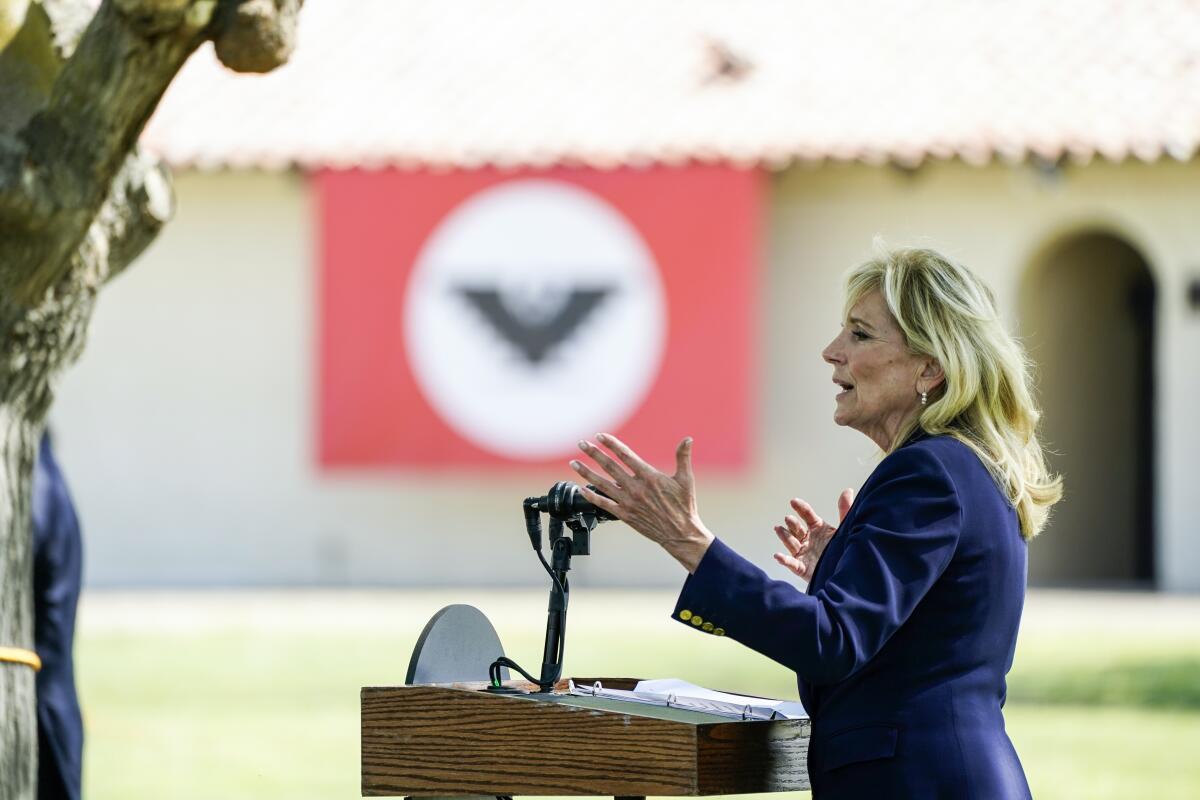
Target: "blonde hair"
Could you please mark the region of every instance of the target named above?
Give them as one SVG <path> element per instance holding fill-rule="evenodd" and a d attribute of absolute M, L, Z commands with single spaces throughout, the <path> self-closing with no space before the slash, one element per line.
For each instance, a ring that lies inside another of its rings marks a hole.
<path fill-rule="evenodd" d="M 908 347 L 914 354 L 938 360 L 946 379 L 930 395 L 928 404 L 896 434 L 888 453 L 907 440 L 918 427 L 930 435 L 949 435 L 963 442 L 978 455 L 1016 511 L 1022 536 L 1028 541 L 1043 529 L 1051 508 L 1062 496 L 1062 477 L 1050 474 L 1036 432 L 1040 414 L 1032 393 L 1031 364 L 1019 342 L 1005 330 L 990 289 L 972 272 L 933 250 L 918 248 L 887 250 L 880 248 L 880 255 L 853 270 L 847 280 L 846 312 L 870 292 L 878 290 L 905 336 Z"/>

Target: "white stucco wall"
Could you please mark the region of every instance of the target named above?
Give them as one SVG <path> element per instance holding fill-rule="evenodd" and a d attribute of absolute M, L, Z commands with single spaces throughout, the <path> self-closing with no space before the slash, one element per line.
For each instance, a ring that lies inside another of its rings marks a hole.
<path fill-rule="evenodd" d="M 545 575 L 529 550 L 519 515 L 520 500 L 571 474 L 539 469 L 424 477 L 410 472 L 321 474 L 315 461 L 315 232 L 306 181 L 297 175 L 222 173 L 178 177 L 179 213 L 149 252 L 102 295 L 86 354 L 63 380 L 53 414 L 61 453 L 85 524 L 89 585 L 329 584 L 542 584 Z M 869 253 L 875 233 L 895 244 L 927 243 L 944 249 L 984 274 L 1013 318 L 1020 270 L 1048 240 L 1076 226 L 1102 224 L 1125 235 L 1150 261 L 1159 285 L 1159 576 L 1165 588 L 1200 590 L 1200 514 L 1190 496 L 1198 485 L 1194 464 L 1200 445 L 1200 314 L 1186 306 L 1186 283 L 1200 275 L 1200 229 L 1191 222 L 1200 196 L 1200 167 L 1170 163 L 1150 166 L 1097 164 L 1048 178 L 1027 167 L 933 165 L 915 174 L 857 166 L 794 169 L 772 177 L 763 286 L 755 466 L 739 478 L 699 472 L 701 513 L 711 528 L 775 574 L 773 525 L 797 494 L 831 515 L 838 490 L 861 483 L 874 463 L 873 444 L 832 424 L 833 386 L 818 353 L 837 330 L 842 272 Z M 576 584 L 676 584 L 683 577 L 673 561 L 619 526 L 604 526 L 595 537 L 592 556 L 576 560 Z"/>

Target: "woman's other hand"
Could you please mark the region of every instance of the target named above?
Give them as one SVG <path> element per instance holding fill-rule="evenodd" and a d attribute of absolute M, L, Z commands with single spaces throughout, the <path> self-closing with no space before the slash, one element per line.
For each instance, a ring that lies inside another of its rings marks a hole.
<path fill-rule="evenodd" d="M 580 461 L 570 461 L 570 467 L 588 482 L 598 487 L 607 498 L 583 488 L 583 496 L 591 503 L 609 512 L 649 539 L 659 544 L 690 572 L 694 571 L 714 538 L 701 521 L 697 511 L 694 478 L 691 463 L 692 438 L 688 437 L 679 442 L 676 452 L 676 470 L 674 475 L 665 474 L 648 464 L 616 437 L 599 433 L 595 440 L 612 454 L 591 442 L 581 441 L 578 447 L 598 464 L 605 474 L 601 474 Z"/>
<path fill-rule="evenodd" d="M 805 581 L 810 581 L 816 565 L 826 546 L 838 528 L 825 522 L 806 501 L 794 497 L 790 504 L 797 514 L 785 516 L 784 525 L 775 527 L 775 531 L 786 549 L 787 553 L 775 553 L 774 559 Z M 848 487 L 840 495 L 838 501 L 839 526 L 849 510 L 854 500 L 854 491 Z"/>

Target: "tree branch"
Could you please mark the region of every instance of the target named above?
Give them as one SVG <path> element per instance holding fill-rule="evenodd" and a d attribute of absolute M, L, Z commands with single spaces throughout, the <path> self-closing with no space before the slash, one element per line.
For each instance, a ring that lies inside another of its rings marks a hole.
<path fill-rule="evenodd" d="M 110 280 L 125 269 L 154 240 L 164 224 L 174 216 L 175 202 L 171 173 L 161 161 L 138 150 L 129 156 L 113 184 L 112 190 L 99 212 L 93 227 L 108 243 L 107 273 L 100 276 L 101 280 Z"/>
<path fill-rule="evenodd" d="M 45 105 L 33 115 L 15 137 L 0 136 L 0 228 L 12 245 L 5 254 L 0 286 L 19 305 L 33 305 L 70 267 L 72 257 L 115 188 L 113 184 L 161 96 L 190 54 L 207 38 L 215 38 L 224 62 L 233 68 L 259 71 L 275 67 L 290 55 L 301 0 L 155 0 L 153 0 L 104 0 L 56 77 Z M 128 245 L 143 237 L 142 249 L 163 222 L 157 215 L 171 205 L 155 202 L 140 205 L 150 216 L 136 216 L 151 225 L 144 234 L 135 234 L 131 225 L 111 226 Z M 156 179 L 134 181 L 141 186 L 162 185 L 160 171 Z M 57 0 L 56 12 L 68 13 L 69 0 Z M 70 52 L 68 36 L 60 51 Z"/>
<path fill-rule="evenodd" d="M 289 59 L 295 45 L 295 36 L 302 0 L 246 0 L 223 5 L 217 21 L 214 43 L 217 56 L 224 65 L 238 72 L 268 72 L 281 65 Z"/>
<path fill-rule="evenodd" d="M 25 151 L 22 188 L 35 207 L 52 209 L 49 220 L 28 221 L 39 227 L 48 222 L 55 235 L 38 237 L 38 249 L 30 254 L 28 279 L 13 290 L 26 303 L 35 303 L 69 266 L 69 258 L 85 236 L 125 158 L 172 78 L 199 43 L 215 9 L 214 0 L 200 0 L 194 4 L 161 0 L 138 4 L 128 0 L 105 0 L 57 78 L 46 108 L 34 116 L 19 135 Z"/>

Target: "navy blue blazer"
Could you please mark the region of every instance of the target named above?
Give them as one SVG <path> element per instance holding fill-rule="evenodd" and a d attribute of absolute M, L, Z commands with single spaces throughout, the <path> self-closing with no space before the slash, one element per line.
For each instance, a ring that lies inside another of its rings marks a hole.
<path fill-rule="evenodd" d="M 1031 795 L 1022 768 L 1004 727 L 1005 676 L 1012 664 L 1027 578 L 1027 550 L 1013 509 L 975 453 L 953 437 L 917 435 L 885 458 L 872 473 L 820 559 L 805 593 L 789 582 L 773 580 L 719 540 L 714 541 L 681 592 L 673 617 L 698 630 L 732 638 L 797 672 L 800 697 L 813 720 L 807 765 L 815 798 L 1027 798 Z"/>
<path fill-rule="evenodd" d="M 36 677 L 39 750 L 38 800 L 77 800 L 81 795 L 83 729 L 73 667 L 73 644 L 77 605 L 80 593 L 82 572 L 82 542 L 79 522 L 65 480 L 53 455 L 49 435 L 43 434 L 33 480 L 32 505 L 34 556 L 33 583 L 35 648 L 43 663 Z"/>

